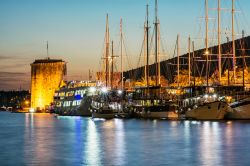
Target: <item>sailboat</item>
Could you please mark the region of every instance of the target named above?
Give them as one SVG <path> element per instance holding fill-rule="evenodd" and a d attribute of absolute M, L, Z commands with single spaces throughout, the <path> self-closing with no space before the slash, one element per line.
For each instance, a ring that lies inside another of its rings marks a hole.
<path fill-rule="evenodd" d="M 155 65 L 156 67 L 155 72 L 156 78 L 155 85 L 150 87 L 149 82 L 149 33 L 148 6 L 147 4 L 146 11 L 146 20 L 145 27 L 146 37 L 145 35 L 146 41 L 146 58 L 145 73 L 146 87 L 141 87 L 135 88 L 135 92 L 133 96 L 133 101 L 132 110 L 135 114 L 136 116 L 140 118 L 151 119 L 178 119 L 178 113 L 175 111 L 177 110 L 176 106 L 173 102 L 166 99 L 162 96 L 161 95 L 160 70 L 159 49 L 158 51 L 159 43 L 158 45 L 159 39 L 158 30 L 159 25 L 158 14 L 157 16 L 158 8 L 158 2 L 159 1 L 155 0 L 155 24 L 154 22 L 155 30 Z"/>
<path fill-rule="evenodd" d="M 113 110 L 110 105 L 110 101 L 108 87 L 110 83 L 111 78 L 110 75 L 110 66 L 109 61 L 110 57 L 109 52 L 110 43 L 109 38 L 109 32 L 108 19 L 108 15 L 107 13 L 106 20 L 106 30 L 105 39 L 106 43 L 105 52 L 105 57 L 103 58 L 105 61 L 105 86 L 100 89 L 99 90 L 99 94 L 93 96 L 91 106 L 92 118 L 101 118 L 110 119 L 115 117 L 115 114 Z M 112 53 L 113 51 L 113 41 L 112 43 Z M 112 57 L 113 59 L 113 54 Z"/>
<path fill-rule="evenodd" d="M 123 119 L 132 117 L 131 111 L 130 111 L 129 107 L 129 103 L 127 98 L 128 96 L 126 89 L 124 87 L 124 59 L 123 50 L 125 47 L 123 33 L 123 21 L 121 17 L 120 22 L 120 71 L 121 75 L 120 80 L 120 89 L 117 89 L 117 93 L 118 93 L 116 98 L 119 99 L 113 103 L 116 105 L 115 110 L 114 110 L 116 114 L 114 115 L 118 118 L 122 118 Z"/>
<path fill-rule="evenodd" d="M 205 53 L 206 59 L 206 92 L 205 94 L 201 96 L 197 96 L 198 102 L 192 107 L 194 108 L 190 108 L 186 111 L 185 116 L 187 119 L 206 120 L 219 120 L 224 119 L 225 114 L 230 111 L 230 109 L 226 101 L 223 101 L 218 95 L 213 92 L 211 93 L 210 89 L 213 89 L 213 87 L 209 87 L 208 79 L 208 58 L 209 54 L 208 45 L 208 19 L 209 21 L 208 14 L 208 0 L 205 0 L 206 11 L 206 15 L 205 19 L 206 23 L 206 37 L 205 41 L 206 45 Z M 218 59 L 219 69 L 219 76 L 221 73 L 221 64 L 220 39 L 220 10 L 220 0 L 218 0 L 218 47 L 219 55 Z"/>

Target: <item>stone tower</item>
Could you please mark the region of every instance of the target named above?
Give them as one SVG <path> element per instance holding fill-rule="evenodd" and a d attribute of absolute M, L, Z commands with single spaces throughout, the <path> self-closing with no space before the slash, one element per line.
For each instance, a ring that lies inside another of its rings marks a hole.
<path fill-rule="evenodd" d="M 43 111 L 50 105 L 53 100 L 54 93 L 55 91 L 59 86 L 63 78 L 66 74 L 66 63 L 62 60 L 55 59 L 51 59 L 47 58 L 48 59 L 43 59 L 35 60 L 31 65 L 31 108 L 34 108 L 35 110 L 39 110 Z"/>

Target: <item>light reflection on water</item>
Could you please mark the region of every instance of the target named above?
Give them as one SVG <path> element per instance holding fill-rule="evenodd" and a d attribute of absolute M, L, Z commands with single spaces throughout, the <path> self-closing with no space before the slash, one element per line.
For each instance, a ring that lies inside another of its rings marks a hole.
<path fill-rule="evenodd" d="M 201 141 L 200 148 L 202 165 L 221 165 L 221 159 L 220 148 L 221 150 L 220 144 L 221 146 L 220 142 L 223 141 L 220 136 L 221 132 L 219 131 L 218 122 L 204 122 L 203 125 L 203 130 L 201 133 Z M 216 159 L 216 160 L 214 159 L 215 157 Z"/>
<path fill-rule="evenodd" d="M 3 128 L 0 131 L 0 163 L 4 165 L 248 165 L 248 158 L 242 156 L 250 156 L 249 146 L 250 140 L 250 121 L 220 121 L 203 122 L 195 121 L 177 121 L 155 120 L 138 120 L 134 119 L 126 120 L 117 119 L 109 120 L 92 120 L 91 118 L 73 117 L 55 117 L 49 114 L 22 114 L 0 113 L 0 126 Z"/>
<path fill-rule="evenodd" d="M 98 133 L 97 129 L 95 125 L 96 125 L 93 121 L 89 120 L 87 124 L 87 128 L 86 130 L 87 136 L 86 134 L 87 139 L 85 145 L 85 155 L 81 156 L 83 161 L 84 161 L 83 164 L 96 165 L 100 165 L 101 163 L 99 155 L 101 154 L 100 151 L 100 142 Z"/>

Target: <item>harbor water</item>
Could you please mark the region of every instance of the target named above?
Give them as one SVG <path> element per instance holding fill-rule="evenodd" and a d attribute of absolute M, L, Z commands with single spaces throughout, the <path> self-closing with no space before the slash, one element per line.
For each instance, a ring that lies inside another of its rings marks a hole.
<path fill-rule="evenodd" d="M 229 166 L 240 165 L 249 165 L 250 147 L 250 121 L 177 121 L 155 120 L 144 120 L 132 119 L 124 120 L 120 119 L 104 120 L 94 120 L 84 117 L 56 117 L 51 114 L 19 114 L 4 112 L 0 112 L 0 165 L 31 165 L 60 166 L 69 165 L 73 166 L 82 165 L 91 165 L 95 166 L 102 165 L 127 165 L 131 166 L 136 165 L 225 165 Z"/>

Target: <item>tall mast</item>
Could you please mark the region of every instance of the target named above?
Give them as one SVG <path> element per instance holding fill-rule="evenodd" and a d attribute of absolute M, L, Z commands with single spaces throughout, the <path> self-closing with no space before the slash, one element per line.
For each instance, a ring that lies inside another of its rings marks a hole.
<path fill-rule="evenodd" d="M 109 73 L 110 75 L 109 71 L 110 73 L 109 66 L 109 44 L 110 46 L 109 39 L 109 30 L 108 19 L 108 15 L 107 13 L 106 20 L 106 32 L 105 37 L 106 43 L 105 58 L 106 65 L 105 66 L 105 75 L 106 83 L 106 87 L 108 86 L 110 82 L 108 81 L 110 81 L 110 77 Z"/>
<path fill-rule="evenodd" d="M 206 85 L 208 88 L 208 73 L 209 75 L 208 70 L 208 53 L 209 55 L 208 46 L 208 0 L 205 0 L 206 15 L 205 17 L 206 27 L 206 34 L 205 43 L 206 47 L 205 51 L 206 59 Z"/>
<path fill-rule="evenodd" d="M 221 27 L 220 23 L 221 25 L 220 21 L 221 19 L 220 12 L 221 8 L 220 7 L 220 0 L 218 0 L 218 62 L 219 76 L 219 84 L 221 81 L 221 72 L 222 74 L 221 65 Z"/>
<path fill-rule="evenodd" d="M 89 70 L 89 81 L 91 81 L 92 77 L 90 69 Z"/>
<path fill-rule="evenodd" d="M 242 43 L 243 47 L 242 45 L 242 55 L 243 55 L 242 59 L 243 57 L 242 62 L 243 76 L 243 87 L 245 92 L 245 70 L 244 72 L 245 66 L 245 62 L 246 64 L 245 59 L 245 41 L 244 36 L 245 38 L 244 29 L 242 32 L 242 39 L 240 40 L 244 41 Z"/>
<path fill-rule="evenodd" d="M 124 78 L 123 73 L 123 38 L 122 23 L 122 17 L 120 20 L 120 42 L 121 46 L 120 44 L 121 49 L 120 47 L 121 51 L 120 49 L 121 53 L 120 51 L 121 61 L 121 87 L 122 91 L 124 87 L 123 76 Z"/>
<path fill-rule="evenodd" d="M 196 79 L 195 74 L 195 64 L 196 66 L 195 61 L 195 54 L 194 41 L 192 41 L 192 48 L 193 56 L 192 54 L 193 59 L 193 63 L 192 66 L 193 70 L 193 74 L 194 80 L 193 79 L 194 83 L 194 88 L 196 86 L 196 82 L 195 77 Z"/>
<path fill-rule="evenodd" d="M 155 24 L 154 22 L 155 26 L 155 62 L 156 70 L 155 68 L 156 73 L 155 71 L 156 75 L 156 86 L 160 85 L 160 67 L 159 58 L 159 54 L 158 50 L 159 52 L 158 46 L 159 42 L 158 44 L 159 37 L 158 32 L 158 23 L 159 25 L 158 18 L 158 0 L 155 0 Z"/>
<path fill-rule="evenodd" d="M 146 11 L 146 37 L 147 41 L 146 39 L 147 44 L 146 42 L 147 48 L 147 63 L 146 67 L 147 71 L 147 88 L 149 85 L 149 39 L 148 41 L 149 37 L 149 28 L 148 13 L 148 3 L 146 7 L 147 8 Z"/>
<path fill-rule="evenodd" d="M 227 60 L 228 58 L 227 63 L 228 61 L 228 74 L 227 72 L 228 75 L 228 79 L 227 77 L 228 81 L 228 87 L 230 84 L 230 74 L 229 69 L 230 61 L 229 52 L 227 52 L 228 56 Z M 227 45 L 229 45 L 229 38 L 227 35 L 226 39 L 227 37 Z M 228 46 L 228 50 L 229 48 L 231 46 Z"/>
<path fill-rule="evenodd" d="M 160 59 L 160 48 L 159 50 L 160 44 L 160 35 L 159 28 L 160 28 L 158 25 L 158 82 L 160 86 L 161 84 L 161 72 Z"/>
<path fill-rule="evenodd" d="M 113 40 L 112 39 L 111 50 L 111 55 L 112 53 L 111 58 L 111 89 L 113 89 L 113 82 L 114 76 L 113 78 L 114 74 L 114 52 L 113 48 L 114 48 L 113 44 Z"/>
<path fill-rule="evenodd" d="M 235 11 L 234 4 L 234 0 L 232 0 L 232 45 L 233 49 L 232 47 L 233 51 L 233 71 L 234 83 L 236 83 L 236 59 L 235 55 L 236 57 L 235 53 L 236 55 L 235 50 L 235 39 L 234 24 L 234 17 Z"/>
<path fill-rule="evenodd" d="M 207 55 L 208 51 L 208 0 L 205 0 L 205 6 L 206 14 L 205 18 L 206 28 L 206 35 L 205 40 L 206 50 L 205 50 Z"/>
<path fill-rule="evenodd" d="M 191 52 L 190 54 L 191 48 L 190 50 L 191 44 L 191 39 L 189 35 L 188 42 L 188 83 L 190 87 L 191 83 Z"/>
<path fill-rule="evenodd" d="M 146 82 L 147 78 L 147 34 L 146 36 L 147 32 L 146 27 L 146 22 L 144 25 L 144 78 Z"/>
<path fill-rule="evenodd" d="M 177 38 L 177 84 L 179 88 L 179 80 L 180 66 L 180 45 L 179 36 L 180 36 L 178 33 Z"/>

